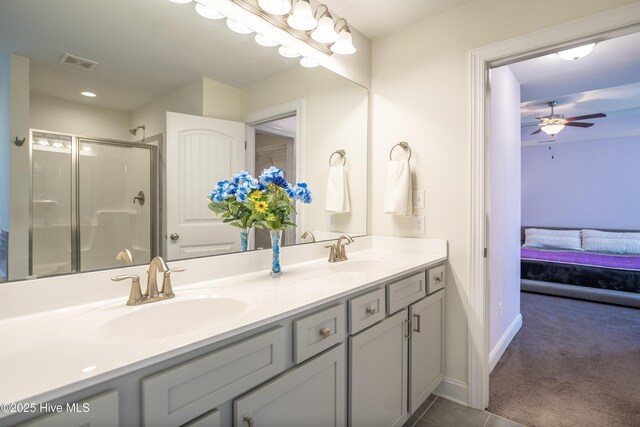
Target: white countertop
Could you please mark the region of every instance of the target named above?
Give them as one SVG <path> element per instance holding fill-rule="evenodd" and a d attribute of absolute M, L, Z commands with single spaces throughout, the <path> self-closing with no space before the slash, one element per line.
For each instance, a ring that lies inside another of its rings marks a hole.
<path fill-rule="evenodd" d="M 348 248 L 349 261 L 333 264 L 327 263 L 321 243 L 305 248 L 283 248 L 283 275 L 273 279 L 265 269 L 233 276 L 219 277 L 209 281 L 204 278 L 215 276 L 215 269 L 228 270 L 230 261 L 240 272 L 255 268 L 246 264 L 248 259 L 236 256 L 218 257 L 176 262 L 192 270 L 191 275 L 174 277 L 175 299 L 136 307 L 125 306 L 129 288 L 128 284 L 117 289 L 118 297 L 37 311 L 0 320 L 0 403 L 20 402 L 39 403 L 60 397 L 117 376 L 222 340 L 405 274 L 447 258 L 447 243 L 443 240 L 378 237 L 363 237 Z M 92 325 L 83 319 L 99 317 L 77 317 L 105 309 L 125 312 L 180 301 L 200 293 L 211 295 L 239 295 L 246 305 L 241 314 L 231 319 L 205 323 L 189 332 L 155 339 L 148 325 L 139 325 L 136 335 L 112 342 L 92 336 Z M 98 278 L 129 272 L 130 268 L 92 276 L 81 274 L 65 278 L 73 292 L 78 290 L 76 281 L 91 281 L 91 287 L 115 287 L 110 281 L 96 283 Z M 45 278 L 37 287 L 56 286 L 58 294 L 66 289 L 59 278 L 47 282 Z M 18 299 L 20 290 L 15 287 L 0 288 L 0 300 L 5 289 L 14 302 Z M 252 256 L 262 258 L 256 265 L 262 267 L 269 259 L 270 251 L 258 251 Z M 300 253 L 305 252 L 316 259 L 304 260 Z M 29 295 L 24 295 L 23 304 L 29 304 Z M 297 261 L 288 265 L 287 258 Z M 318 253 L 323 253 L 323 258 L 318 260 Z M 28 287 L 22 282 L 25 294 Z M 0 413 L 0 418 L 9 415 Z"/>

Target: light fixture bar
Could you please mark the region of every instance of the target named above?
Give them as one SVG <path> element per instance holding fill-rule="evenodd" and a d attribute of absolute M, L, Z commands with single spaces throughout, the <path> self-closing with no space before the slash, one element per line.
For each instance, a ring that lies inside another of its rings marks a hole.
<path fill-rule="evenodd" d="M 260 7 L 248 0 L 232 0 L 230 1 L 258 16 L 273 25 L 285 31 L 289 34 L 306 43 L 321 52 L 331 57 L 333 53 L 328 45 L 315 41 L 304 32 L 299 31 L 289 27 L 286 21 L 286 16 L 282 19 L 278 19 L 274 16 L 264 12 Z"/>

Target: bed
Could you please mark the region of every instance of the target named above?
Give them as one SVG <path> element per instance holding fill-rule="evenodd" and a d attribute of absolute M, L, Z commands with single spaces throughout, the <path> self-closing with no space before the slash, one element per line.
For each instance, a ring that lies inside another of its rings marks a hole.
<path fill-rule="evenodd" d="M 640 308 L 640 255 L 623 255 L 575 250 L 530 248 L 523 246 L 521 250 L 521 290 L 527 291 L 615 304 L 636 307 Z M 522 227 L 522 240 L 523 244 L 525 229 L 534 227 Z M 602 230 L 606 231 L 628 232 L 631 230 Z M 544 227 L 546 229 L 560 230 L 560 228 Z"/>

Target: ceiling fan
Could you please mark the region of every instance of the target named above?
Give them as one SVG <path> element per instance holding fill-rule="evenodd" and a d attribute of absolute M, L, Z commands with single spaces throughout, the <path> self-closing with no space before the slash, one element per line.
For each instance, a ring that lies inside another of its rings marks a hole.
<path fill-rule="evenodd" d="M 554 108 L 557 104 L 557 101 L 550 101 L 546 103 L 551 109 L 551 114 L 546 116 L 535 118 L 540 120 L 539 124 L 540 128 L 530 134 L 534 135 L 543 131 L 549 135 L 554 136 L 562 130 L 565 126 L 569 126 L 585 128 L 593 126 L 595 123 L 576 122 L 579 120 L 591 119 L 596 118 L 606 117 L 606 114 L 600 113 L 586 115 L 566 118 L 561 114 L 554 114 Z"/>

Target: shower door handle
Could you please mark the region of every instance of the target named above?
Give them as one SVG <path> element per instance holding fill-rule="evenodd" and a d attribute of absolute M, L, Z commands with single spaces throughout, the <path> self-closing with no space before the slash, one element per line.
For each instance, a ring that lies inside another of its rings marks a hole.
<path fill-rule="evenodd" d="M 177 233 L 171 233 L 170 235 L 170 239 L 173 241 L 177 241 L 179 238 L 179 234 Z"/>

